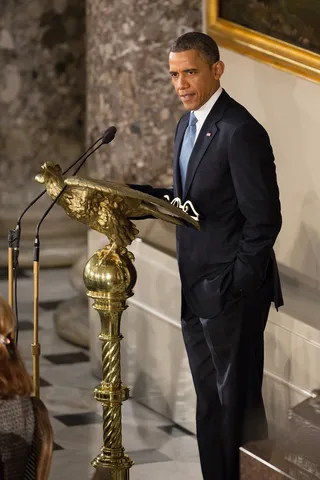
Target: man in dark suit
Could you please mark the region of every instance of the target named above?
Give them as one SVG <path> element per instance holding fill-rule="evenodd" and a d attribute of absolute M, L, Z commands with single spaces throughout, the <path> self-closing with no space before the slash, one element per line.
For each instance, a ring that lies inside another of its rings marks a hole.
<path fill-rule="evenodd" d="M 181 118 L 176 129 L 174 157 L 174 189 L 155 189 L 148 185 L 135 187 L 159 197 L 165 194 L 191 201 L 200 215 L 200 232 L 191 227 L 177 227 L 177 254 L 182 286 L 182 330 L 197 396 L 197 437 L 204 480 L 235 480 L 239 478 L 239 446 L 248 441 L 266 438 L 268 434 L 267 424 L 261 390 L 263 377 L 264 331 L 271 302 L 278 308 L 283 304 L 278 272 L 273 246 L 281 227 L 280 203 L 272 148 L 266 131 L 245 108 L 232 99 L 219 85 L 224 69 L 217 45 L 208 35 L 190 31 L 178 38 L 170 49 L 169 64 L 173 84 L 188 113 Z"/>

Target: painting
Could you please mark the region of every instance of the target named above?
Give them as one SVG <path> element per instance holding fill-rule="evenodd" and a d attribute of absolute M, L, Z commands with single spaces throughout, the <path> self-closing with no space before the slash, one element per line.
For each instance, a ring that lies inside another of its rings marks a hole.
<path fill-rule="evenodd" d="M 207 0 L 207 32 L 214 37 L 220 45 L 250 56 L 260 61 L 264 61 L 278 68 L 320 83 L 320 0 Z"/>

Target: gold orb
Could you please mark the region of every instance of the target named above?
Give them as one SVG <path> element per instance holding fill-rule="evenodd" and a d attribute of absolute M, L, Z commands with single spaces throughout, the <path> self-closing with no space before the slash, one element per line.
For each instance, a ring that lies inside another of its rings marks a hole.
<path fill-rule="evenodd" d="M 116 254 L 104 249 L 97 251 L 88 261 L 84 269 L 84 282 L 90 296 L 112 296 L 126 298 L 132 295 L 132 290 L 136 282 L 137 277 L 135 268 L 127 255 Z"/>

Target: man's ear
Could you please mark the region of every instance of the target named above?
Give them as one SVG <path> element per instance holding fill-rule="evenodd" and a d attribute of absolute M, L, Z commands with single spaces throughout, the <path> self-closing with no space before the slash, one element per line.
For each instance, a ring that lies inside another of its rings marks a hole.
<path fill-rule="evenodd" d="M 225 66 L 223 62 L 219 60 L 219 61 L 215 63 L 212 67 L 213 69 L 213 73 L 215 80 L 219 80 L 221 76 L 222 76 L 224 72 Z"/>

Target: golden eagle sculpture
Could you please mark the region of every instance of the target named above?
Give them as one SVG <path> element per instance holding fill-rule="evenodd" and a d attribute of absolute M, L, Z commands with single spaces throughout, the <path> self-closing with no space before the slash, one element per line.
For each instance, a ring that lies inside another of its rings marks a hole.
<path fill-rule="evenodd" d="M 178 225 L 191 225 L 199 229 L 198 221 L 181 209 L 164 199 L 160 199 L 131 188 L 127 185 L 108 181 L 101 181 L 74 176 L 64 179 L 60 165 L 47 161 L 41 168 L 42 172 L 35 177 L 38 182 L 44 184 L 50 197 L 55 200 L 60 193 L 57 203 L 64 208 L 67 215 L 85 224 L 89 227 L 107 236 L 112 247 L 126 248 L 134 239 L 139 232 L 130 218 L 137 219 L 150 216 Z"/>

